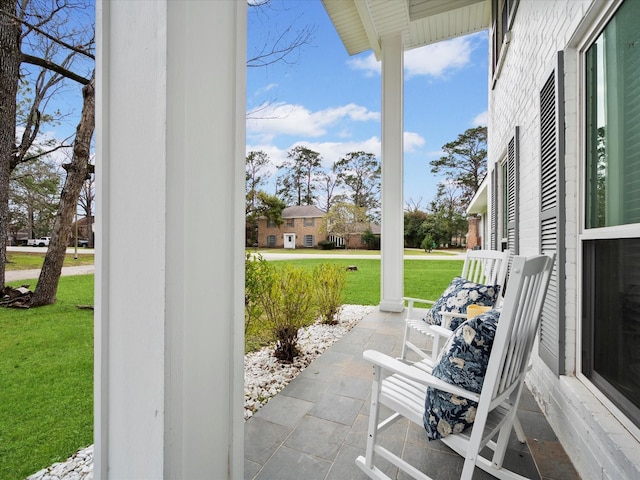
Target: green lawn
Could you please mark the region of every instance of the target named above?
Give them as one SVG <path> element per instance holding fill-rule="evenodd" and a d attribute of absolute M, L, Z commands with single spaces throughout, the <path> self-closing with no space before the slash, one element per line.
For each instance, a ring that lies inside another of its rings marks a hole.
<path fill-rule="evenodd" d="M 0 308 L 0 480 L 22 480 L 27 476 L 55 462 L 62 461 L 79 449 L 93 443 L 93 311 L 77 309 L 77 305 L 93 305 L 93 275 L 61 277 L 56 305 L 26 310 Z M 336 263 L 342 266 L 356 265 L 359 270 L 347 273 L 347 285 L 343 301 L 348 304 L 377 305 L 380 300 L 380 259 L 348 259 L 290 259 L 285 262 L 311 270 L 319 263 Z M 405 295 L 433 299 L 438 297 L 462 267 L 462 260 L 405 260 Z M 250 348 L 256 348 L 268 340 L 261 332 L 253 333 L 261 338 L 251 340 L 247 335 L 247 343 L 254 342 Z M 14 287 L 26 281 L 13 282 Z"/>
<path fill-rule="evenodd" d="M 7 256 L 8 262 L 6 265 L 6 271 L 38 269 L 42 268 L 45 256 L 45 252 L 16 252 L 8 251 Z M 74 260 L 74 254 L 66 254 L 63 266 L 66 267 L 71 266 L 90 265 L 94 265 L 94 254 L 83 254 L 81 249 L 79 251 L 78 258 Z"/>
<path fill-rule="evenodd" d="M 338 256 L 347 255 L 368 255 L 373 256 L 380 255 L 380 250 L 342 249 L 325 250 L 314 248 L 299 248 L 294 250 L 290 249 L 276 248 L 270 249 L 251 249 L 247 251 L 258 253 L 277 254 L 334 255 Z M 413 256 L 452 256 L 465 251 L 461 249 L 441 250 L 435 250 L 429 253 L 425 252 L 423 249 L 409 248 L 404 248 L 404 255 Z"/>
<path fill-rule="evenodd" d="M 345 304 L 368 305 L 378 305 L 380 301 L 380 259 L 301 259 L 299 260 L 286 260 L 286 263 L 311 270 L 320 263 L 334 263 L 346 267 L 352 265 L 357 266 L 358 270 L 347 272 L 347 285 L 343 300 Z M 438 298 L 453 278 L 461 273 L 463 260 L 404 260 L 404 286 L 405 296 L 433 299 Z"/>
<path fill-rule="evenodd" d="M 21 479 L 55 462 L 64 460 L 80 448 L 93 443 L 93 311 L 77 309 L 76 305 L 93 305 L 93 275 L 61 277 L 56 305 L 25 310 L 0 308 L 0 478 L 4 480 Z M 13 282 L 14 286 L 25 282 Z"/>

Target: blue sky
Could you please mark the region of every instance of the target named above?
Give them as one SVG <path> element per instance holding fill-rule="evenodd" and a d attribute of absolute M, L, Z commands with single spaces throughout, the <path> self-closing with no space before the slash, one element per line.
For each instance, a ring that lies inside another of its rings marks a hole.
<path fill-rule="evenodd" d="M 249 112 L 261 106 L 263 110 L 247 119 L 247 151 L 264 150 L 275 165 L 279 165 L 292 147 L 303 145 L 322 154 L 323 166 L 328 166 L 348 153 L 361 150 L 373 153 L 380 159 L 381 115 L 381 88 L 380 65 L 371 51 L 349 57 L 320 0 L 273 0 L 265 13 L 250 7 L 249 13 L 248 54 L 249 58 L 265 44 L 266 37 L 293 25 L 295 29 L 311 23 L 317 27 L 312 42 L 299 50 L 290 64 L 280 63 L 265 67 L 247 69 L 247 108 Z M 486 124 L 487 98 L 487 31 L 405 52 L 405 113 L 404 124 L 405 172 L 404 202 L 419 203 L 423 210 L 434 197 L 439 180 L 430 171 L 429 161 L 441 157 L 443 145 L 455 139 L 468 128 Z"/>

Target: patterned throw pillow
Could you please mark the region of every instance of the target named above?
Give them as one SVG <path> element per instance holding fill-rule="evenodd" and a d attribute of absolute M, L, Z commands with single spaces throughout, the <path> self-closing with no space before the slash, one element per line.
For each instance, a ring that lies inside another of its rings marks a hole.
<path fill-rule="evenodd" d="M 441 311 L 465 313 L 468 306 L 472 304 L 487 306 L 494 306 L 499 292 L 499 286 L 495 285 L 484 285 L 469 281 L 461 277 L 455 277 L 439 299 L 433 305 L 423 320 L 429 324 L 442 325 L 442 318 Z"/>
<path fill-rule="evenodd" d="M 481 391 L 500 313 L 498 310 L 492 310 L 472 319 L 464 321 L 456 330 L 445 346 L 432 372 L 435 377 L 475 393 Z M 423 421 L 429 440 L 435 440 L 462 431 L 472 425 L 475 418 L 477 403 L 437 389 L 429 387 L 427 391 Z"/>

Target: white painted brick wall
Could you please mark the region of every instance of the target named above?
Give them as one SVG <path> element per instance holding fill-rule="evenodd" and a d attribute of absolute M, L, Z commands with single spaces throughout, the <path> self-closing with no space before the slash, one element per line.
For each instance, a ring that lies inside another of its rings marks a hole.
<path fill-rule="evenodd" d="M 566 225 L 566 322 L 565 375 L 557 379 L 540 359 L 536 358 L 528 382 L 538 401 L 583 479 L 640 479 L 640 442 L 613 416 L 576 375 L 578 346 L 579 258 L 578 228 L 579 222 L 579 150 L 577 53 L 569 47 L 578 29 L 587 30 L 581 22 L 592 7 L 599 8 L 611 4 L 611 0 L 520 0 L 510 41 L 500 76 L 490 93 L 488 164 L 501 161 L 506 153 L 506 146 L 516 126 L 520 126 L 520 175 L 519 210 L 520 254 L 529 255 L 539 253 L 539 190 L 540 176 L 539 91 L 555 65 L 557 51 L 565 50 L 565 82 L 566 154 L 565 159 Z"/>

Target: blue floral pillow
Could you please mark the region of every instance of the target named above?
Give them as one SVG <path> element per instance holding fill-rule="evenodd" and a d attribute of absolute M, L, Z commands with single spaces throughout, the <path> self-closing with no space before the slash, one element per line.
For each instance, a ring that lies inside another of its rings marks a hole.
<path fill-rule="evenodd" d="M 481 391 L 500 313 L 498 310 L 492 310 L 464 322 L 458 327 L 445 346 L 432 372 L 433 376 L 477 394 Z M 478 403 L 437 389 L 429 387 L 426 395 L 423 421 L 429 440 L 436 440 L 454 433 L 459 433 L 473 424 Z"/>
<path fill-rule="evenodd" d="M 484 285 L 469 281 L 461 277 L 455 277 L 439 299 L 435 302 L 423 320 L 429 324 L 442 325 L 442 318 L 441 311 L 465 313 L 469 305 L 474 304 L 485 306 L 493 306 L 498 296 L 500 287 L 496 285 Z"/>

